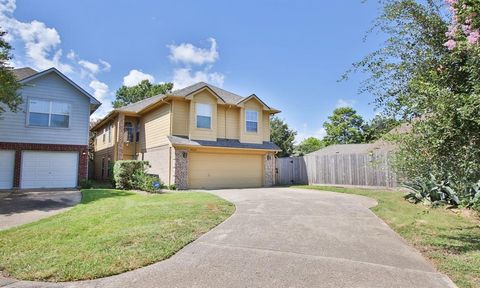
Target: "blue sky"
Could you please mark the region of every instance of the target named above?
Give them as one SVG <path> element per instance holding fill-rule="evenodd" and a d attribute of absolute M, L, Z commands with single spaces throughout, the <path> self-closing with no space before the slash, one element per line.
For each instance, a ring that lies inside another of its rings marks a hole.
<path fill-rule="evenodd" d="M 322 124 L 338 105 L 351 105 L 366 119 L 372 118 L 375 113 L 371 95 L 358 95 L 357 90 L 363 75 L 357 75 L 346 82 L 336 82 L 352 63 L 379 46 L 381 36 L 372 34 L 366 44 L 362 40 L 378 12 L 377 1 L 302 1 L 270 0 L 258 1 L 117 1 L 32 1 L 0 0 L 0 26 L 9 32 L 8 39 L 14 47 L 14 65 L 45 69 L 54 65 L 105 103 L 95 116 L 99 117 L 110 109 L 115 90 L 123 84 L 132 85 L 142 79 L 152 79 L 156 82 L 173 81 L 178 88 L 200 80 L 206 81 L 243 96 L 255 94 L 282 112 L 279 116 L 299 132 L 299 138 L 322 135 Z"/>

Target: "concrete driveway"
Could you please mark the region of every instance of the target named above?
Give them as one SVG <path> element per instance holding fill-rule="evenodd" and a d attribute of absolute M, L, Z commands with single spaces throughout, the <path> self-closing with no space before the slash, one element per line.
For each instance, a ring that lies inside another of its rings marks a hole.
<path fill-rule="evenodd" d="M 3 191 L 0 200 L 0 230 L 9 228 L 38 220 L 62 212 L 75 205 L 81 201 L 81 193 L 75 190 L 69 191 L 60 190 L 58 191 L 20 191 L 7 194 Z"/>
<path fill-rule="evenodd" d="M 38 283 L 3 279 L 7 287 L 55 287 L 59 286 L 74 287 L 347 287 L 409 287 L 456 287 L 447 277 L 435 271 L 431 264 L 371 212 L 368 208 L 376 204 L 372 199 L 351 195 L 284 188 L 220 190 L 210 192 L 235 203 L 237 210 L 232 217 L 180 251 L 170 259 L 139 269 L 119 275 L 91 281 L 42 285 Z"/>

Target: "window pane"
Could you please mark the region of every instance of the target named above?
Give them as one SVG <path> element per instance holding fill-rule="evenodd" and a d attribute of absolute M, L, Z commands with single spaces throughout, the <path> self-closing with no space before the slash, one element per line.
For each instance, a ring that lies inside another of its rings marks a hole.
<path fill-rule="evenodd" d="M 204 116 L 211 117 L 212 115 L 212 110 L 211 105 L 207 104 L 197 103 L 196 106 L 196 112 L 197 116 Z"/>
<path fill-rule="evenodd" d="M 49 121 L 49 114 L 41 113 L 30 112 L 29 115 L 29 125 L 33 126 L 37 126 L 48 127 Z"/>
<path fill-rule="evenodd" d="M 257 122 L 258 118 L 258 112 L 256 111 L 251 110 L 247 110 L 246 113 L 246 120 L 249 121 Z"/>
<path fill-rule="evenodd" d="M 127 134 L 127 141 L 129 142 L 133 142 L 133 126 L 131 122 L 125 122 L 124 130 Z"/>
<path fill-rule="evenodd" d="M 30 99 L 29 104 L 29 112 L 44 113 L 50 113 L 50 102 L 36 99 Z"/>
<path fill-rule="evenodd" d="M 197 128 L 205 128 L 210 129 L 211 127 L 211 117 L 201 116 L 197 116 Z"/>
<path fill-rule="evenodd" d="M 69 122 L 69 117 L 68 115 L 64 115 L 52 114 L 51 117 L 51 127 L 59 127 L 68 128 Z"/>
<path fill-rule="evenodd" d="M 246 124 L 246 128 L 247 132 L 257 132 L 257 128 L 258 124 L 257 122 L 249 121 L 247 121 Z"/>
<path fill-rule="evenodd" d="M 68 115 L 69 115 L 70 105 L 66 103 L 56 102 L 52 102 L 52 109 L 51 113 L 53 114 Z"/>

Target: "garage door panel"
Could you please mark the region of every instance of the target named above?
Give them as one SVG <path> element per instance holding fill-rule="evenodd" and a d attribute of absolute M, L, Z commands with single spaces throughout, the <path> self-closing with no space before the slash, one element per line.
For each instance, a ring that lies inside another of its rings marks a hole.
<path fill-rule="evenodd" d="M 191 152 L 189 159 L 189 188 L 196 188 L 210 189 L 219 188 L 232 188 L 255 187 L 261 187 L 263 183 L 263 159 L 262 155 L 255 155 L 208 153 Z"/>
<path fill-rule="evenodd" d="M 23 151 L 22 157 L 21 188 L 64 188 L 77 186 L 78 158 L 78 152 L 57 152 L 35 151 Z"/>
<path fill-rule="evenodd" d="M 9 150 L 0 150 L 0 189 L 11 189 L 13 186 L 14 167 L 15 157 L 15 151 Z"/>

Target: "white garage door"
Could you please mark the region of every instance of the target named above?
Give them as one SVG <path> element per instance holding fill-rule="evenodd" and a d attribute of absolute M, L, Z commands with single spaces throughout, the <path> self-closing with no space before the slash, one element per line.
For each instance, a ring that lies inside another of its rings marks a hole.
<path fill-rule="evenodd" d="M 21 182 L 21 188 L 68 188 L 77 186 L 78 156 L 78 152 L 56 152 L 24 151 L 22 155 Z"/>
<path fill-rule="evenodd" d="M 10 189 L 13 187 L 14 165 L 15 157 L 15 153 L 14 151 L 6 150 L 0 150 L 0 189 Z"/>

